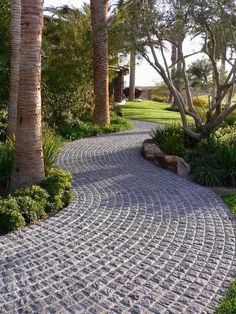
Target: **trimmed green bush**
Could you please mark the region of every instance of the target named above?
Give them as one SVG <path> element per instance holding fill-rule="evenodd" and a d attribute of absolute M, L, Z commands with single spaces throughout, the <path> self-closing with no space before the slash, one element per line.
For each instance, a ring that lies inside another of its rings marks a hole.
<path fill-rule="evenodd" d="M 20 209 L 16 199 L 9 197 L 11 198 L 5 199 L 1 199 L 0 202 L 0 234 L 1 234 L 17 230 L 25 226 L 25 221 L 21 213 L 20 214 Z"/>
<path fill-rule="evenodd" d="M 71 186 L 72 178 L 70 174 L 61 169 L 56 168 L 52 168 L 47 170 L 47 176 L 41 187 L 39 186 L 33 186 L 16 190 L 15 192 L 6 199 L 0 199 L 0 232 L 1 234 L 22 228 L 25 224 L 34 223 L 52 213 L 56 212 L 70 203 L 72 199 Z"/>
<path fill-rule="evenodd" d="M 61 208 L 68 205 L 72 198 L 72 194 L 70 190 L 71 188 L 72 176 L 68 173 L 61 169 L 56 168 L 52 168 L 48 171 L 46 180 L 42 183 L 42 187 L 47 191 L 50 196 L 48 201 L 47 208 L 47 212 L 55 212 L 59 210 Z"/>
<path fill-rule="evenodd" d="M 45 217 L 46 215 L 44 205 L 37 202 L 35 200 L 28 196 L 20 196 L 15 199 L 19 207 L 19 210 L 23 217 L 24 217 L 25 221 L 27 224 L 34 223 L 38 220 Z"/>

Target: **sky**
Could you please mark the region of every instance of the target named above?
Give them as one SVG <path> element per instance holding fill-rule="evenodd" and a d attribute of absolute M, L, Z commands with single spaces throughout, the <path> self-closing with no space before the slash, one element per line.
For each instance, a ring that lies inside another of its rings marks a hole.
<path fill-rule="evenodd" d="M 136 86 L 153 86 L 161 82 L 160 78 L 154 69 L 144 60 L 138 60 L 136 68 Z M 89 0 L 45 0 L 44 3 L 44 7 L 55 6 L 67 5 L 73 7 L 80 7 L 84 2 L 89 3 Z M 189 54 L 196 50 L 199 43 L 195 42 L 190 44 L 190 40 L 186 41 L 184 46 L 184 50 L 186 54 Z M 127 75 L 125 79 L 125 83 L 127 87 L 129 83 L 129 76 Z M 192 62 L 194 60 L 196 60 L 196 57 L 192 57 L 194 58 L 189 58 L 187 61 L 188 64 Z M 170 53 L 167 52 L 167 58 L 170 59 Z M 129 60 L 127 60 L 128 64 Z"/>

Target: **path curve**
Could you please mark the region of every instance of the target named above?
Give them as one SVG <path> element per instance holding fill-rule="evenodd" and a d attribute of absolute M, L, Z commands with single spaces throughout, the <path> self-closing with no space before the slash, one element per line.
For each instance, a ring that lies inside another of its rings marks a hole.
<path fill-rule="evenodd" d="M 161 169 L 142 158 L 140 154 L 140 147 L 154 123 L 134 122 L 135 127 L 131 131 L 77 141 L 67 145 L 60 157 L 58 164 L 73 174 L 75 199 L 71 205 L 53 217 L 40 224 L 0 238 L 0 313 L 132 313 L 212 313 L 218 302 L 229 286 L 235 268 L 235 223 L 229 210 L 218 197 L 208 190 L 184 180 L 169 172 Z"/>

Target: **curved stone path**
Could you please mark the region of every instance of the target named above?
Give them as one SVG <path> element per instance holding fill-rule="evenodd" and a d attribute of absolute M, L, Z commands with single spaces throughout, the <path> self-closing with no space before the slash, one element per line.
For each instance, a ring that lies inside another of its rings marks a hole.
<path fill-rule="evenodd" d="M 81 140 L 67 145 L 60 157 L 59 164 L 73 174 L 75 199 L 70 206 L 46 221 L 19 232 L 0 237 L 0 313 L 51 313 L 205 313 L 212 313 L 219 300 L 229 286 L 235 268 L 235 224 L 230 212 L 220 199 L 208 190 L 184 180 L 171 173 L 158 168 L 140 156 L 140 146 L 153 124 L 134 121 L 135 128 L 128 132 Z"/>

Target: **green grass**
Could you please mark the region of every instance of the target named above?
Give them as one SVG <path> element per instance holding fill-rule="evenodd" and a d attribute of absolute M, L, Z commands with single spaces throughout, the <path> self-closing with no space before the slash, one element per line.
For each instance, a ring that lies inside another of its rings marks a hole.
<path fill-rule="evenodd" d="M 225 296 L 225 297 L 221 302 L 219 307 L 218 308 L 215 312 L 217 314 L 235 314 L 236 312 L 236 279 L 233 281 L 229 290 Z"/>
<path fill-rule="evenodd" d="M 166 103 L 162 103 L 153 101 L 143 101 L 141 102 L 128 102 L 121 108 L 125 118 L 159 123 L 164 124 L 181 124 L 181 120 L 180 113 L 172 111 L 166 110 L 172 106 Z M 236 109 L 230 116 L 236 120 Z M 189 123 L 193 122 L 193 120 L 190 116 L 186 116 Z"/>
<path fill-rule="evenodd" d="M 151 101 L 143 101 L 141 102 L 128 102 L 122 107 L 122 111 L 124 115 L 125 118 L 129 119 L 133 119 L 146 121 L 159 123 L 166 124 L 180 124 L 181 122 L 180 114 L 177 112 L 165 110 L 171 107 L 170 104 L 162 103 Z M 187 117 L 190 123 L 192 121 L 191 117 Z"/>
<path fill-rule="evenodd" d="M 229 290 L 226 294 L 224 298 L 221 300 L 220 305 L 216 311 L 216 314 L 235 314 L 236 312 L 236 279 L 234 279 Z M 233 194 L 228 194 L 222 197 L 224 201 L 229 207 L 232 211 L 235 216 L 236 216 L 236 193 L 231 193 Z"/>

